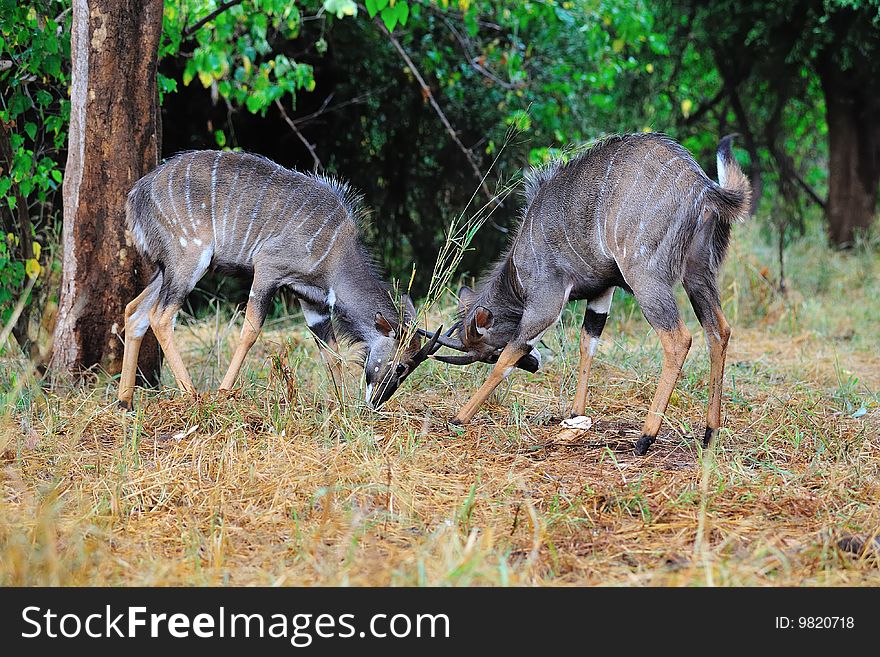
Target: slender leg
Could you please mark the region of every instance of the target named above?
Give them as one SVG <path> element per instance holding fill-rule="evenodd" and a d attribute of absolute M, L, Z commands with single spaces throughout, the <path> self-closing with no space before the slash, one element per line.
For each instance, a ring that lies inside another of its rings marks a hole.
<path fill-rule="evenodd" d="M 131 409 L 136 376 L 138 356 L 140 347 L 143 337 L 150 325 L 150 314 L 157 301 L 162 282 L 162 275 L 160 271 L 142 292 L 126 306 L 124 314 L 125 320 L 125 342 L 122 368 L 118 392 L 118 401 L 121 407 Z"/>
<path fill-rule="evenodd" d="M 515 336 L 502 351 L 489 377 L 451 422 L 454 424 L 467 424 L 473 417 L 479 408 L 505 378 L 509 375 L 520 358 L 531 352 L 545 331 L 558 321 L 565 304 L 568 300 L 569 287 L 563 296 L 556 299 L 544 298 L 542 304 L 526 312 L 521 319 Z"/>
<path fill-rule="evenodd" d="M 573 417 L 583 415 L 585 411 L 588 389 L 588 382 L 592 361 L 608 316 L 613 298 L 614 288 L 612 287 L 600 296 L 588 303 L 580 333 L 580 359 L 577 385 L 572 415 Z"/>
<path fill-rule="evenodd" d="M 644 455 L 655 440 L 658 433 L 672 393 L 691 344 L 691 336 L 681 319 L 673 292 L 670 286 L 653 279 L 643 279 L 638 287 L 632 288 L 647 320 L 658 334 L 663 348 L 663 364 L 659 383 L 635 449 L 637 454 Z"/>
<path fill-rule="evenodd" d="M 180 301 L 175 301 L 164 306 L 160 302 L 150 312 L 149 319 L 150 325 L 171 368 L 179 387 L 185 391 L 194 394 L 195 388 L 174 341 L 174 321 L 177 313 L 182 305 Z"/>
<path fill-rule="evenodd" d="M 268 310 L 269 302 L 274 294 L 277 287 L 264 284 L 257 279 L 255 273 L 255 278 L 247 305 L 239 343 L 228 369 L 220 385 L 219 390 L 230 390 L 235 383 L 247 353 L 256 341 L 259 335 Z"/>
<path fill-rule="evenodd" d="M 343 370 L 338 353 L 338 345 L 332 325 L 329 306 L 316 304 L 300 299 L 300 303 L 308 326 L 315 338 L 322 359 L 327 367 L 333 384 L 338 393 L 343 382 Z"/>
<path fill-rule="evenodd" d="M 498 386 L 511 372 L 519 359 L 530 352 L 532 348 L 529 344 L 521 343 L 515 345 L 511 343 L 506 346 L 500 355 L 492 371 L 487 379 L 451 422 L 458 425 L 469 423 L 480 407 Z"/>
<path fill-rule="evenodd" d="M 646 454 L 650 446 L 655 440 L 658 433 L 671 396 L 679 376 L 691 344 L 691 335 L 679 318 L 677 326 L 670 330 L 656 329 L 659 335 L 664 352 L 663 363 L 659 384 L 642 429 L 642 435 L 636 446 L 636 453 L 640 455 Z"/>
<path fill-rule="evenodd" d="M 703 446 L 707 448 L 721 424 L 721 407 L 723 379 L 727 349 L 731 333 L 729 325 L 722 311 L 714 278 L 690 279 L 686 277 L 684 284 L 696 314 L 704 330 L 709 350 L 710 366 L 709 397 Z"/>

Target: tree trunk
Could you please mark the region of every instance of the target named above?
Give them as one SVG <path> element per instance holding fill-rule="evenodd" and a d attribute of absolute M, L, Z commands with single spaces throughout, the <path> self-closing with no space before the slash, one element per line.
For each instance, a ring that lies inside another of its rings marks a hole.
<path fill-rule="evenodd" d="M 843 72 L 827 62 L 820 70 L 826 105 L 829 155 L 828 197 L 826 211 L 830 239 L 838 246 L 847 247 L 853 244 L 857 232 L 867 230 L 875 216 L 880 178 L 880 105 L 871 89 L 874 81 L 857 79 L 851 71 Z"/>
<path fill-rule="evenodd" d="M 71 113 L 68 156 L 63 186 L 63 277 L 52 363 L 55 372 L 76 374 L 96 366 L 117 374 L 120 369 L 123 349 L 122 334 L 124 306 L 141 291 L 151 273 L 126 235 L 124 212 L 126 195 L 136 181 L 158 163 L 157 121 L 158 105 L 156 86 L 157 51 L 162 26 L 163 0 L 73 0 L 71 39 Z M 161 356 L 152 335 L 142 344 L 139 363 L 147 378 L 156 379 Z"/>

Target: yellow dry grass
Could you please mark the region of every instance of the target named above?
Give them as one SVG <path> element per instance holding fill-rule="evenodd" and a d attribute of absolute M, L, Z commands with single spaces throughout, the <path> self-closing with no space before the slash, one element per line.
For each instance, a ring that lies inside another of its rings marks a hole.
<path fill-rule="evenodd" d="M 880 569 L 874 556 L 843 553 L 837 543 L 848 535 L 868 540 L 880 533 L 880 366 L 871 336 L 833 338 L 841 328 L 813 329 L 790 301 L 779 310 L 768 296 L 761 314 L 740 318 L 730 349 L 724 409 L 726 425 L 715 448 L 702 452 L 692 437 L 702 435 L 708 373 L 706 348 L 697 336 L 659 439 L 646 458 L 631 451 L 660 370 L 657 339 L 627 303 L 615 309 L 595 366 L 589 405 L 594 427 L 574 440 L 561 436 L 558 424 L 573 396 L 577 315 L 566 313 L 564 327 L 547 339 L 556 357 L 537 375 L 517 373 L 464 431 L 445 424 L 487 373 L 484 365 L 462 370 L 431 362 L 420 369 L 380 414 L 367 410 L 359 399 L 359 369 L 352 364 L 346 403 L 337 402 L 313 344 L 301 323 L 294 320 L 273 325 L 248 360 L 240 391 L 227 397 L 206 393 L 193 400 L 173 389 L 138 391 L 136 412 L 125 414 L 114 406 L 115 383 L 102 375 L 78 388 L 41 389 L 25 380 L 25 364 L 7 357 L 2 381 L 19 388 L 0 428 L 0 585 L 880 585 Z M 215 386 L 235 339 L 232 324 L 209 318 L 179 326 L 185 356 L 202 391 Z M 730 315 L 758 293 L 729 297 L 736 275 L 724 285 Z"/>

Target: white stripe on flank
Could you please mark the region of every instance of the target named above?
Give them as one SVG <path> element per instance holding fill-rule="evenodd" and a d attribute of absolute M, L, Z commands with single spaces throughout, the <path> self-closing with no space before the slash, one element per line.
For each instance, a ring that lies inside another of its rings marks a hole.
<path fill-rule="evenodd" d="M 328 320 L 329 316 L 316 311 L 311 307 L 301 302 L 301 306 L 305 320 L 310 328 L 314 328 L 323 322 Z"/>
<path fill-rule="evenodd" d="M 278 218 L 282 217 L 292 203 L 293 196 L 286 193 L 288 189 L 293 185 L 289 182 L 284 194 L 279 193 L 275 194 L 275 200 L 271 208 L 266 214 L 266 219 L 262 224 L 258 232 L 253 241 L 254 242 L 249 252 L 248 258 L 248 262 L 252 262 L 254 255 L 262 243 L 260 239 L 263 233 L 274 218 L 276 226 L 278 225 Z M 281 211 L 277 212 L 278 206 L 286 194 L 287 201 Z"/>
<path fill-rule="evenodd" d="M 311 254 L 312 247 L 314 242 L 318 235 L 322 232 L 325 227 L 336 214 L 340 211 L 344 211 L 341 205 L 336 211 L 329 213 L 318 229 L 315 233 L 309 240 L 306 245 L 307 253 Z M 338 228 L 343 224 L 341 222 L 338 227 L 336 232 L 338 232 Z"/>
<path fill-rule="evenodd" d="M 224 207 L 223 226 L 221 236 L 222 237 L 221 246 L 224 248 L 228 240 L 227 235 L 227 229 L 229 210 L 233 196 L 241 175 L 241 167 L 235 167 L 235 177 L 231 186 L 227 194 L 226 202 Z"/>
<path fill-rule="evenodd" d="M 619 204 L 614 220 L 614 241 L 616 249 L 620 249 L 619 234 L 619 227 L 621 214 L 628 203 L 633 192 L 637 186 L 635 182 L 631 182 L 623 199 Z M 653 149 L 649 150 L 645 155 L 639 171 L 637 180 L 640 184 L 645 175 L 645 165 L 649 156 L 653 155 L 657 148 L 656 144 Z"/>
<path fill-rule="evenodd" d="M 192 210 L 190 190 L 191 174 L 191 166 L 196 154 L 192 153 L 187 165 L 185 173 L 185 209 L 186 209 L 189 221 L 195 232 L 196 232 L 196 225 Z"/>
<path fill-rule="evenodd" d="M 336 297 L 335 290 L 331 287 L 328 291 L 326 299 L 327 305 L 332 309 L 334 308 L 336 301 Z"/>
<path fill-rule="evenodd" d="M 245 195 L 241 194 L 239 199 L 233 219 L 233 224 L 231 230 L 232 237 L 235 238 L 236 234 L 236 230 L 238 218 L 241 210 L 242 205 L 245 199 Z M 256 162 L 250 169 L 249 177 L 249 181 L 251 179 L 256 171 L 257 166 Z"/>
<path fill-rule="evenodd" d="M 217 238 L 216 232 L 215 211 L 216 187 L 217 170 L 219 163 L 219 161 L 223 154 L 223 152 L 219 151 L 216 156 L 212 165 L 211 176 L 211 182 L 210 213 L 212 228 L 212 234 L 214 237 L 215 242 Z"/>
<path fill-rule="evenodd" d="M 308 273 L 313 273 L 320 265 L 329 254 L 331 250 L 334 245 L 338 235 L 344 224 L 339 224 L 330 239 L 328 245 L 325 250 L 321 257 L 316 261 L 310 269 Z"/>
<path fill-rule="evenodd" d="M 293 230 L 294 232 L 298 230 L 316 213 L 318 209 L 320 204 L 316 204 L 315 208 L 308 214 L 295 226 Z M 299 215 L 311 199 L 306 192 L 305 199 L 300 207 L 296 212 L 291 215 L 291 219 Z"/>
<path fill-rule="evenodd" d="M 616 152 L 610 160 L 604 177 L 596 197 L 596 206 L 594 222 L 596 226 L 596 231 L 597 243 L 603 255 L 607 258 L 609 254 L 606 248 L 604 238 L 603 231 L 600 224 L 600 212 L 604 205 L 604 193 L 605 187 L 616 157 Z"/>
<path fill-rule="evenodd" d="M 242 241 L 242 245 L 237 258 L 239 262 L 244 253 L 244 250 L 248 244 L 248 240 L 258 213 L 262 208 L 266 193 L 272 179 L 282 168 L 280 165 L 276 165 L 276 169 L 267 177 L 262 189 L 256 201 L 248 224 L 248 228 Z"/>
<path fill-rule="evenodd" d="M 168 199 L 175 218 L 175 222 L 181 229 L 185 236 L 189 235 L 187 228 L 182 222 L 174 200 L 175 193 L 172 184 L 174 177 L 170 170 L 166 169 L 166 173 L 168 180 Z M 179 167 L 181 158 L 178 157 L 174 162 L 173 169 L 175 176 Z"/>
<path fill-rule="evenodd" d="M 645 208 L 652 197 L 657 186 L 665 174 L 667 167 L 673 162 L 681 158 L 676 155 L 669 160 L 663 163 L 653 184 L 649 190 L 645 195 L 640 213 L 643 217 Z M 643 229 L 644 225 L 644 221 L 640 221 L 640 229 Z"/>

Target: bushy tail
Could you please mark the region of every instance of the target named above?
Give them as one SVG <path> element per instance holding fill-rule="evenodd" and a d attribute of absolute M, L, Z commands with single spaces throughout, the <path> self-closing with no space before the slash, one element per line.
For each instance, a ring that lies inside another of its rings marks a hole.
<path fill-rule="evenodd" d="M 720 219 L 729 225 L 737 220 L 744 220 L 749 216 L 751 205 L 751 185 L 734 156 L 732 149 L 733 138 L 737 135 L 727 135 L 720 141 L 717 151 L 717 166 L 720 187 L 716 188 L 713 200 Z"/>

